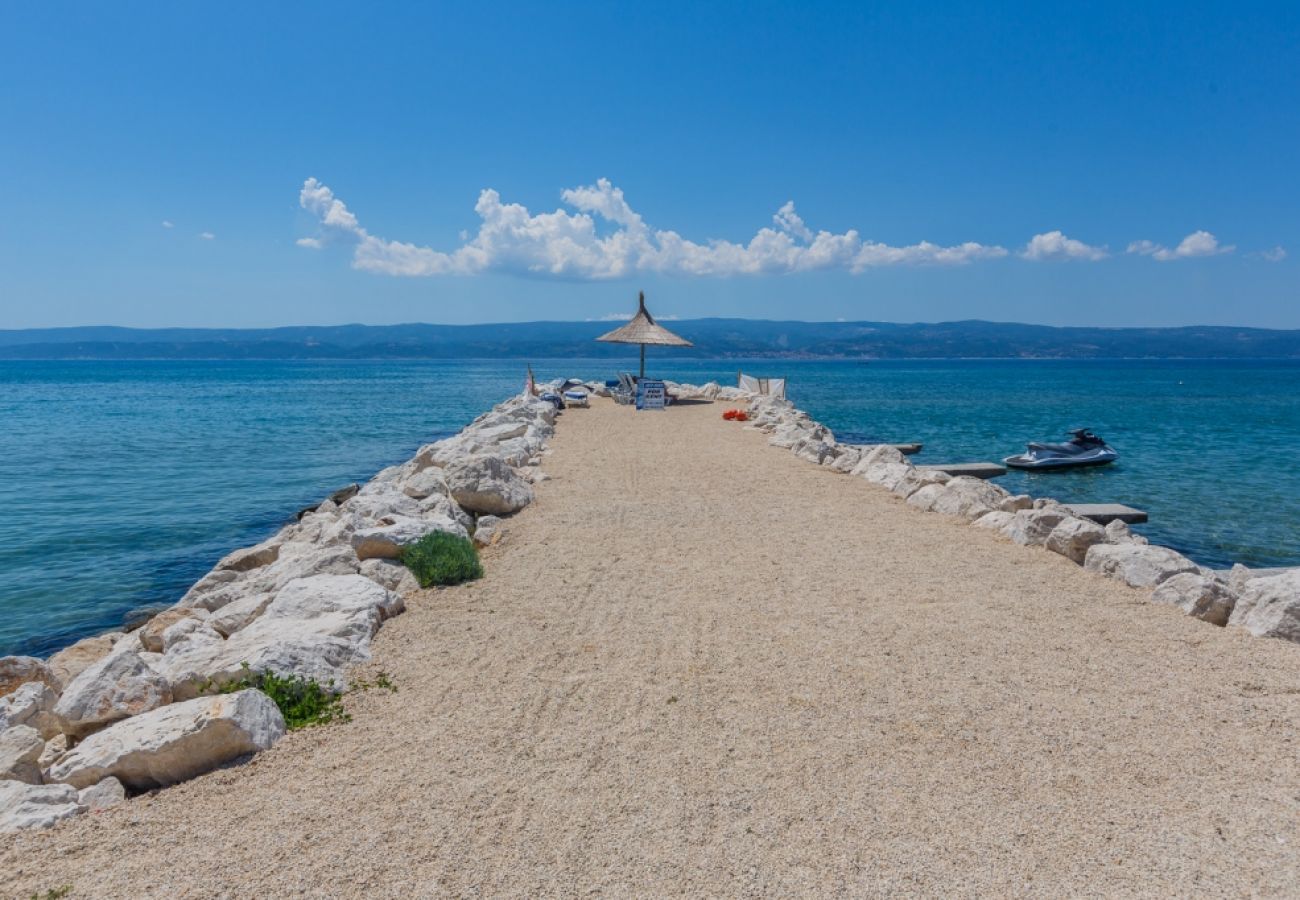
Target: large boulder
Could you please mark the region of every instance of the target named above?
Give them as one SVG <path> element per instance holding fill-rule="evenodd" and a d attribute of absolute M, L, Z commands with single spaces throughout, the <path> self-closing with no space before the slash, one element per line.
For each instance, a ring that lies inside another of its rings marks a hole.
<path fill-rule="evenodd" d="M 1227 624 L 1237 600 L 1237 595 L 1224 583 L 1215 578 L 1192 572 L 1184 572 L 1170 577 L 1158 585 L 1151 596 L 1154 601 L 1174 605 L 1188 614 L 1216 625 L 1223 626 Z"/>
<path fill-rule="evenodd" d="M 1189 572 L 1200 572 L 1196 564 L 1169 548 L 1136 543 L 1116 544 L 1096 544 L 1088 549 L 1084 564 L 1085 568 L 1123 581 L 1133 587 L 1153 587 L 1178 574 Z"/>
<path fill-rule="evenodd" d="M 1244 627 L 1256 636 L 1274 637 L 1300 642 L 1300 570 L 1294 570 L 1282 574 L 1251 578 L 1246 583 L 1229 620 L 1229 624 Z"/>
<path fill-rule="evenodd" d="M 1091 546 L 1107 541 L 1104 528 L 1093 521 L 1072 516 L 1064 519 L 1052 530 L 1047 539 L 1045 545 L 1048 549 L 1066 557 L 1078 564 L 1082 565 Z"/>
<path fill-rule="evenodd" d="M 45 742 L 36 730 L 24 725 L 14 725 L 0 730 L 0 781 L 13 780 L 31 784 L 42 784 L 42 776 L 38 761 L 45 747 Z"/>
<path fill-rule="evenodd" d="M 1008 495 L 1006 491 L 985 481 L 967 476 L 952 477 L 947 483 L 926 485 L 908 497 L 907 503 L 918 508 L 972 521 L 998 508 L 998 504 Z"/>
<path fill-rule="evenodd" d="M 375 558 L 364 560 L 361 564 L 361 575 L 373 581 L 388 590 L 403 595 L 419 590 L 419 584 L 415 577 L 405 565 L 393 559 Z"/>
<path fill-rule="evenodd" d="M 10 694 L 25 684 L 38 681 L 46 684 L 57 692 L 61 689 L 62 684 L 47 664 L 38 658 L 27 656 L 0 656 L 0 698 Z"/>
<path fill-rule="evenodd" d="M 251 547 L 237 550 L 228 555 L 218 562 L 215 568 L 219 570 L 228 570 L 242 572 L 269 565 L 278 559 L 281 541 L 274 538 Z"/>
<path fill-rule="evenodd" d="M 158 613 L 136 632 L 144 650 L 156 653 L 163 651 L 163 634 L 169 627 L 186 618 L 203 619 L 208 617 L 208 612 L 200 608 L 191 608 L 176 606 Z"/>
<path fill-rule="evenodd" d="M 1023 509 L 1014 513 L 1009 523 L 1003 528 L 1002 533 L 1015 542 L 1027 546 L 1044 546 L 1051 534 L 1059 524 L 1069 517 L 1069 513 L 1058 507 L 1038 508 Z"/>
<path fill-rule="evenodd" d="M 147 664 L 131 642 L 120 642 L 108 656 L 84 670 L 66 687 L 54 709 L 64 732 L 74 738 L 79 738 L 98 730 L 117 720 L 137 715 L 172 702 L 172 693 L 167 680 Z"/>
<path fill-rule="evenodd" d="M 84 788 L 78 792 L 78 802 L 89 811 L 96 811 L 106 809 L 123 803 L 126 798 L 124 786 L 117 778 L 111 776 L 90 787 Z"/>
<path fill-rule="evenodd" d="M 245 627 L 263 613 L 273 598 L 272 593 L 260 593 L 248 596 L 232 602 L 224 606 L 208 618 L 207 623 L 221 636 L 228 637 Z"/>
<path fill-rule="evenodd" d="M 890 490 L 894 489 L 899 483 L 913 472 L 914 468 L 909 462 L 879 462 L 855 469 L 864 480 Z"/>
<path fill-rule="evenodd" d="M 11 832 L 29 829 L 46 828 L 67 817 L 81 813 L 85 810 L 78 802 L 78 791 L 67 784 L 36 785 L 10 780 L 0 780 L 0 832 Z"/>
<path fill-rule="evenodd" d="M 453 498 L 463 509 L 476 514 L 508 515 L 521 509 L 533 500 L 533 488 L 517 475 L 511 467 L 498 458 L 489 456 L 471 456 L 457 459 L 447 465 L 444 470 Z"/>
<path fill-rule="evenodd" d="M 107 656 L 114 646 L 125 636 L 124 632 L 114 631 L 80 640 L 50 657 L 47 664 L 61 685 L 70 684 L 84 669 Z"/>
<path fill-rule="evenodd" d="M 984 514 L 970 524 L 975 527 L 1003 533 L 1005 528 L 1014 520 L 1015 513 L 997 510 Z"/>
<path fill-rule="evenodd" d="M 1127 543 L 1148 544 L 1148 539 L 1133 532 L 1129 525 L 1121 520 L 1115 519 L 1108 523 L 1105 527 L 1108 542 L 1117 544 Z"/>
<path fill-rule="evenodd" d="M 918 468 L 909 465 L 908 470 L 894 485 L 891 489 L 895 494 L 906 499 L 920 489 L 930 485 L 946 485 L 953 477 L 939 470 Z"/>
<path fill-rule="evenodd" d="M 879 464 L 888 463 L 901 464 L 906 462 L 906 457 L 896 448 L 890 445 L 883 444 L 862 448 L 862 455 L 849 473 L 856 476 L 861 476 L 865 474 L 868 467 Z"/>
<path fill-rule="evenodd" d="M 379 558 L 386 559 L 399 559 L 403 548 L 417 542 L 426 535 L 435 531 L 442 531 L 465 537 L 467 532 L 461 525 L 444 516 L 434 515 L 419 519 L 402 517 L 391 523 L 357 530 L 351 535 L 351 546 L 360 561 Z"/>
<path fill-rule="evenodd" d="M 450 496 L 450 491 L 441 468 L 435 466 L 431 466 L 414 474 L 403 483 L 402 490 L 405 495 L 417 500 L 421 500 L 433 495 Z"/>
<path fill-rule="evenodd" d="M 170 683 L 176 699 L 189 699 L 209 687 L 219 687 L 238 680 L 248 672 L 259 674 L 267 671 L 312 679 L 321 684 L 342 687 L 346 666 L 369 659 L 370 640 L 383 619 L 403 611 L 402 598 L 362 575 L 321 575 L 295 580 L 279 591 L 259 617 L 224 641 L 187 642 L 166 653 L 157 664 Z"/>
<path fill-rule="evenodd" d="M 129 790 L 143 791 L 184 781 L 245 755 L 268 749 L 286 732 L 283 717 L 273 701 L 260 691 L 249 689 L 229 694 L 200 698 L 171 705 L 122 721 L 85 739 L 56 762 L 49 771 L 50 779 L 82 790 L 114 776 Z"/>
<path fill-rule="evenodd" d="M 17 725 L 25 725 L 34 729 L 47 741 L 60 731 L 60 723 L 53 711 L 59 696 L 44 682 L 29 682 L 14 692 L 0 699 L 0 731 L 7 727 Z"/>
<path fill-rule="evenodd" d="M 479 517 L 476 522 L 473 537 L 474 543 L 479 547 L 487 547 L 497 542 L 503 534 L 502 521 L 499 517 L 489 515 Z"/>
<path fill-rule="evenodd" d="M 836 445 L 821 439 L 807 437 L 796 441 L 790 448 L 797 458 L 819 465 L 828 460 L 833 460 Z"/>

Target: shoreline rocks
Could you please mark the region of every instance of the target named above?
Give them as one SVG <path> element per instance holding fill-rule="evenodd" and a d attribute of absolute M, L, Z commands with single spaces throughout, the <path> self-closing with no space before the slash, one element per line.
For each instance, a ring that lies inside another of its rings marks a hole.
<path fill-rule="evenodd" d="M 283 718 L 271 699 L 254 688 L 223 695 L 213 693 L 251 673 L 301 677 L 344 691 L 347 667 L 370 658 L 370 641 L 383 622 L 405 610 L 404 596 L 420 589 L 413 575 L 396 560 L 403 547 L 436 530 L 466 536 L 478 525 L 484 538 L 500 532 L 502 519 L 531 504 L 546 442 L 554 432 L 557 409 L 535 398 L 513 397 L 485 412 L 456 435 L 422 447 L 408 462 L 382 470 L 364 485 L 352 485 L 334 493 L 258 544 L 227 553 L 173 605 L 154 611 L 134 629 L 85 638 L 44 660 L 29 657 L 0 657 L 0 830 L 47 826 L 71 815 L 121 802 L 126 793 L 175 783 L 272 746 L 285 731 Z"/>
<path fill-rule="evenodd" d="M 942 473 L 918 467 L 891 445 L 855 447 L 838 443 L 831 431 L 786 400 L 746 393 L 750 427 L 766 433 L 770 445 L 787 449 L 803 460 L 861 479 L 892 492 L 917 509 L 952 516 L 1026 546 L 1043 547 L 1095 573 L 1123 581 L 1134 588 L 1150 590 L 1152 601 L 1172 605 L 1192 616 L 1215 625 L 1241 627 L 1256 636 L 1275 637 L 1300 643 L 1300 569 L 1278 575 L 1255 576 L 1239 565 L 1227 576 L 1211 572 L 1171 549 L 1152 545 L 1122 522 L 1114 521 L 1104 527 L 1076 516 L 1055 500 L 1012 496 L 998 486 L 965 477 L 950 478 Z"/>

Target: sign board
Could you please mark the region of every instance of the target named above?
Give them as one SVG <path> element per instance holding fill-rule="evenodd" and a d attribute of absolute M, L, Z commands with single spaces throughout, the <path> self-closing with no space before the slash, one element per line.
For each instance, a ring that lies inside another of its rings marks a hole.
<path fill-rule="evenodd" d="M 664 409 L 666 404 L 666 384 L 662 381 L 653 381 L 642 379 L 637 383 L 636 410 L 649 409 Z"/>

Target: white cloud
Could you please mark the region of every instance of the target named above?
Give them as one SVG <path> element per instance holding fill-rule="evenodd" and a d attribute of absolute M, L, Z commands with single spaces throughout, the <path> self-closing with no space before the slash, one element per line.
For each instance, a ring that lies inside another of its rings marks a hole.
<path fill-rule="evenodd" d="M 631 312 L 610 312 L 600 316 L 587 318 L 586 321 L 593 322 L 604 322 L 627 321 L 631 319 L 635 313 Z"/>
<path fill-rule="evenodd" d="M 199 234 L 199 237 L 204 240 L 215 240 L 215 234 L 209 231 L 204 231 Z"/>
<path fill-rule="evenodd" d="M 863 240 L 854 229 L 841 234 L 812 231 L 797 214 L 792 201 L 783 205 L 774 216 L 775 228 L 763 227 L 745 244 L 715 239 L 702 244 L 682 237 L 676 231 L 652 229 L 608 180 L 563 191 L 560 199 L 577 212 L 559 209 L 534 215 L 523 205 L 504 203 L 496 190 L 483 189 L 474 208 L 481 221 L 477 234 L 449 253 L 371 235 L 328 187 L 309 177 L 300 192 L 300 205 L 318 217 L 325 232 L 354 243 L 353 267 L 367 271 L 405 276 L 468 275 L 491 271 L 597 280 L 623 277 L 641 272 L 698 276 L 760 275 L 836 269 L 859 273 L 872 267 L 898 265 L 959 265 L 1008 255 L 1006 249 L 972 242 L 946 247 L 926 242 L 899 247 Z"/>
<path fill-rule="evenodd" d="M 1067 237 L 1059 230 L 1034 235 L 1020 254 L 1025 259 L 1035 261 L 1062 260 L 1077 260 L 1096 261 L 1106 258 L 1109 254 L 1106 247 L 1089 245 L 1081 241 Z"/>
<path fill-rule="evenodd" d="M 317 238 L 305 237 L 296 240 L 296 244 L 302 247 L 314 249 L 320 249 L 323 245 L 323 241 Z"/>
<path fill-rule="evenodd" d="M 174 227 L 174 223 L 168 220 L 162 220 L 161 226 L 165 229 L 170 229 Z"/>
<path fill-rule="evenodd" d="M 1216 237 L 1208 231 L 1199 230 L 1185 237 L 1175 248 L 1171 249 L 1148 240 L 1134 241 L 1128 245 L 1127 252 L 1131 254 L 1146 255 L 1163 262 L 1189 258 L 1202 257 L 1231 253 L 1236 249 L 1233 245 L 1220 245 Z"/>
<path fill-rule="evenodd" d="M 1287 257 L 1287 251 L 1280 245 L 1267 250 L 1257 252 L 1253 255 L 1270 262 L 1279 262 L 1283 260 Z"/>

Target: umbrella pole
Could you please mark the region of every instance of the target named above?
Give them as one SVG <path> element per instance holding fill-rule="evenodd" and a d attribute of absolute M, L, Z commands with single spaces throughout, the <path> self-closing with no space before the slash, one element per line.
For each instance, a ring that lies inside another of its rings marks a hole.
<path fill-rule="evenodd" d="M 640 344 L 640 378 L 645 378 L 645 344 Z"/>

